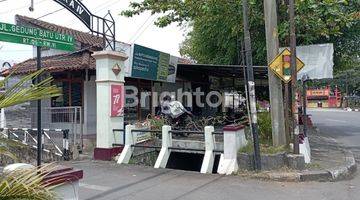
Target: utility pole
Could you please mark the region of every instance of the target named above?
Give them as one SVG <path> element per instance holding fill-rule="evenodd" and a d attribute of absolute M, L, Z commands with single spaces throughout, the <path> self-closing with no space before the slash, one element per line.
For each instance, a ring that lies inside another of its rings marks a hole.
<path fill-rule="evenodd" d="M 299 154 L 299 125 L 298 106 L 296 90 L 297 78 L 296 54 L 296 40 L 295 19 L 295 5 L 294 0 L 289 0 L 289 7 L 290 29 L 290 44 L 291 58 L 290 60 L 291 64 L 292 80 L 291 78 L 292 96 L 292 108 L 293 120 L 294 152 L 295 154 Z"/>
<path fill-rule="evenodd" d="M 272 127 L 272 137 L 274 146 L 286 145 L 289 141 L 286 140 L 288 134 L 285 130 L 284 107 L 283 102 L 282 81 L 270 70 L 268 70 L 269 87 L 270 97 L 270 107 Z M 276 0 L 263 0 L 264 6 L 265 23 L 266 37 L 267 59 L 269 65 L 279 52 L 279 45 L 277 23 L 277 9 Z"/>
<path fill-rule="evenodd" d="M 249 28 L 248 11 L 248 4 L 247 0 L 243 0 L 243 14 L 244 34 L 244 38 L 245 52 L 248 81 L 248 89 L 250 106 L 251 122 L 252 131 L 254 146 L 254 166 L 255 170 L 261 170 L 261 162 L 260 151 L 258 131 L 257 120 L 256 100 L 255 91 L 255 84 L 253 70 L 252 60 L 252 56 L 251 41 Z"/>
<path fill-rule="evenodd" d="M 42 152 L 43 148 L 42 141 L 42 136 L 41 117 L 41 99 L 37 100 L 37 166 L 41 166 L 42 158 Z M 41 47 L 37 46 L 37 70 L 40 70 L 41 68 Z M 40 75 L 39 75 L 36 80 L 36 83 L 40 83 L 41 82 L 41 78 Z"/>
<path fill-rule="evenodd" d="M 307 122 L 308 124 L 307 115 L 307 82 L 309 78 L 307 74 L 306 74 L 304 75 L 303 75 L 302 79 L 303 87 L 302 94 L 303 106 L 302 104 L 303 110 L 302 108 L 303 112 L 303 128 L 304 136 L 307 137 Z"/>

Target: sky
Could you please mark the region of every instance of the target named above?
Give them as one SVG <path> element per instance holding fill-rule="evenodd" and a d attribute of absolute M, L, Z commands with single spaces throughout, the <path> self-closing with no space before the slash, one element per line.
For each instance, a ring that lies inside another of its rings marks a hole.
<path fill-rule="evenodd" d="M 119 41 L 129 43 L 134 43 L 145 46 L 168 53 L 175 56 L 179 56 L 179 45 L 184 39 L 184 30 L 176 24 L 171 24 L 170 26 L 163 28 L 159 28 L 154 25 L 154 22 L 157 16 L 151 16 L 151 13 L 146 13 L 130 18 L 124 17 L 119 15 L 120 12 L 128 8 L 130 1 L 140 1 L 138 0 L 82 0 L 83 4 L 94 14 L 101 16 L 105 16 L 109 9 L 116 22 L 116 39 Z M 37 18 L 53 12 L 62 8 L 60 5 L 52 0 L 35 0 L 34 11 L 30 13 L 29 8 L 31 0 L 0 0 L 0 22 L 15 23 L 15 15 L 17 14 L 35 18 Z M 19 62 L 33 57 L 32 47 L 30 46 L 0 42 L 0 60 L 5 60 Z M 41 18 L 39 19 L 41 20 L 86 32 L 89 30 L 78 19 L 67 10 L 65 9 Z"/>

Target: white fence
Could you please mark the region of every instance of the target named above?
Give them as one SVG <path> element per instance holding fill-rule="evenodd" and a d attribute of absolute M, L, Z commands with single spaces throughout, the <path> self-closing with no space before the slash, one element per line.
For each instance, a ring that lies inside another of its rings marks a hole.
<path fill-rule="evenodd" d="M 69 160 L 70 158 L 68 130 L 56 129 L 42 129 L 42 150 L 49 153 L 52 152 L 56 155 L 64 158 L 64 160 Z M 36 149 L 37 149 L 37 129 L 19 128 L 0 128 L 1 137 L 3 137 L 17 141 Z M 49 136 L 53 134 L 53 137 Z"/>
<path fill-rule="evenodd" d="M 65 129 L 69 130 L 69 138 L 71 145 L 78 148 L 78 149 L 82 149 L 83 143 L 82 139 L 83 135 L 83 111 L 82 107 L 46 107 L 42 109 L 42 128 L 47 129 Z M 36 127 L 37 114 L 36 109 L 31 109 L 31 123 L 32 127 Z"/>

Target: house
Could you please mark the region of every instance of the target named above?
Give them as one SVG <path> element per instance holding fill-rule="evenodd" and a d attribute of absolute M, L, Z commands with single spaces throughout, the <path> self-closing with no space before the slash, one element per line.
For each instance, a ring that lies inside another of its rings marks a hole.
<path fill-rule="evenodd" d="M 103 50 L 103 41 L 101 37 L 39 20 L 17 15 L 16 20 L 17 24 L 45 29 L 66 34 L 73 35 L 75 40 L 75 51 L 71 52 L 42 48 L 42 67 L 46 73 L 54 78 L 54 82 L 62 91 L 62 96 L 42 101 L 42 128 L 56 128 L 69 129 L 74 138 L 74 142 L 82 148 L 85 140 L 92 141 L 96 138 L 96 66 L 95 59 L 91 56 L 92 52 Z M 146 119 L 149 114 L 156 114 L 159 98 L 153 98 L 155 92 L 159 94 L 164 91 L 176 92 L 174 91 L 192 92 L 200 87 L 205 93 L 213 90 L 231 93 L 238 91 L 244 92 L 244 66 L 195 64 L 185 59 L 175 57 L 168 54 L 135 44 L 132 45 L 116 41 L 116 51 L 124 52 L 130 57 L 125 63 L 125 86 L 132 86 L 138 90 L 138 94 L 132 94 L 130 90 L 125 91 L 127 96 L 136 95 L 139 100 L 136 105 L 125 107 L 125 122 L 130 123 Z M 25 126 L 35 127 L 36 117 L 36 103 L 31 103 L 26 107 L 22 108 L 18 113 L 27 113 L 22 117 L 17 116 L 18 121 L 8 122 L 9 127 Z M 5 76 L 11 72 L 15 76 L 21 76 L 36 71 L 36 59 L 32 58 L 17 64 L 12 68 L 4 72 Z M 257 66 L 254 73 L 256 78 L 257 89 L 264 98 L 268 97 L 267 67 Z M 207 116 L 226 111 L 224 104 L 215 108 L 207 106 L 201 108 L 193 103 L 187 106 L 196 114 L 200 116 Z M 180 98 L 175 93 L 174 98 Z M 204 95 L 201 100 L 206 100 Z M 191 96 L 186 98 L 195 98 Z M 36 51 L 34 48 L 34 56 Z"/>

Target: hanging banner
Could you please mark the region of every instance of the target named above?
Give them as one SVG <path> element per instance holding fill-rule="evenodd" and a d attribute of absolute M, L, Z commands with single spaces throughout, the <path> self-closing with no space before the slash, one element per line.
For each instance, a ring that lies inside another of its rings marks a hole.
<path fill-rule="evenodd" d="M 131 77 L 150 80 L 166 82 L 175 82 L 177 66 L 178 58 L 174 57 L 169 54 L 145 47 L 135 44 L 134 43 L 132 53 L 132 62 Z"/>
<path fill-rule="evenodd" d="M 299 71 L 297 77 L 299 81 L 305 74 L 312 80 L 317 79 L 324 79 L 333 78 L 333 68 L 334 64 L 333 60 L 334 50 L 333 44 L 329 43 L 327 44 L 319 44 L 303 46 L 297 46 L 296 49 L 297 53 L 297 57 L 302 60 L 305 65 L 303 69 Z M 281 51 L 286 48 L 280 48 Z"/>
<path fill-rule="evenodd" d="M 124 85 L 118 85 L 112 84 L 111 87 L 111 117 L 116 117 L 123 116 L 124 112 L 124 102 L 125 98 L 124 97 Z"/>

